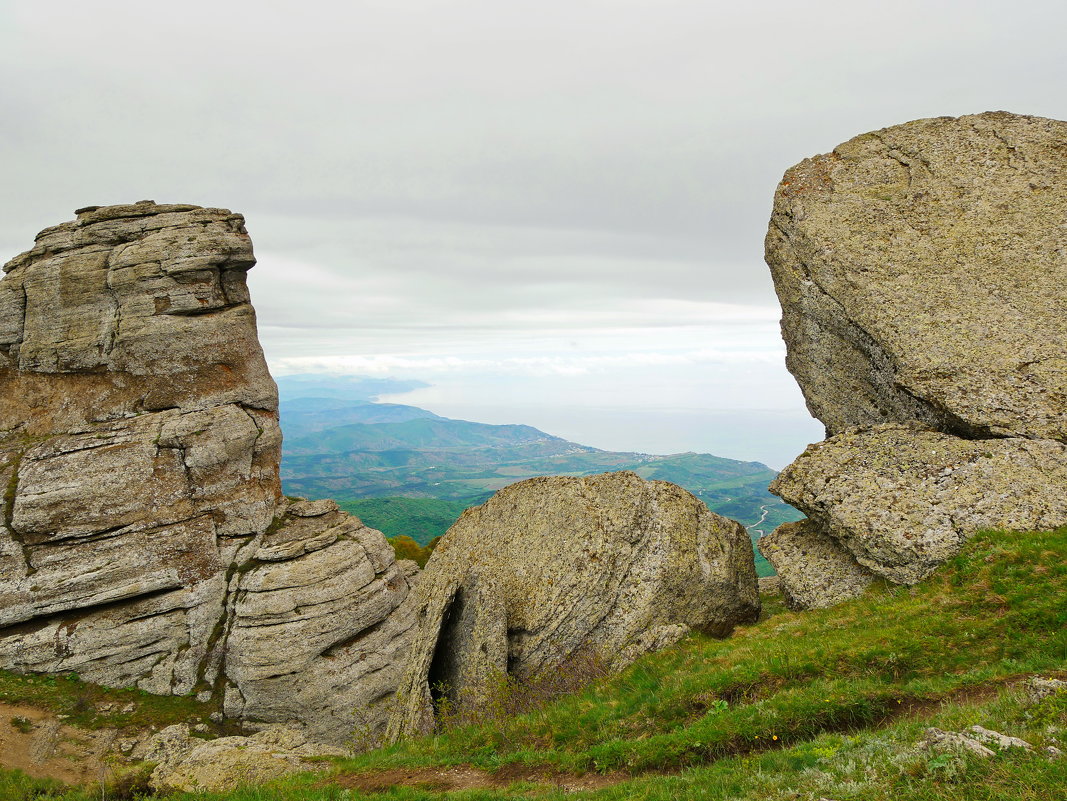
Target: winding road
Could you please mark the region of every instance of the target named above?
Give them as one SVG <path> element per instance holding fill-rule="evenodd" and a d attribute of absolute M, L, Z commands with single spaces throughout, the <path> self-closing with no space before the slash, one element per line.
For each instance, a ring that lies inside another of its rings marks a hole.
<path fill-rule="evenodd" d="M 760 507 L 762 514 L 760 519 L 751 525 L 745 528 L 750 531 L 753 530 L 758 531 L 760 538 L 766 534 L 763 530 L 756 527 L 762 524 L 768 515 L 768 509 L 769 505 L 762 505 Z"/>

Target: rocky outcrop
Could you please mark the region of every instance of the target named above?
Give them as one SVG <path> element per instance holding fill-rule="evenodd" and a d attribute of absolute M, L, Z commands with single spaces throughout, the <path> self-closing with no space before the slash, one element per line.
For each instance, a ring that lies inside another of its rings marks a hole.
<path fill-rule="evenodd" d="M 469 509 L 440 541 L 410 600 L 418 625 L 390 729 L 391 736 L 433 729 L 435 703 L 475 703 L 486 684 L 507 673 L 520 682 L 550 670 L 565 670 L 572 657 L 593 655 L 612 668 L 621 668 L 643 653 L 673 643 L 691 629 L 723 636 L 739 623 L 753 622 L 760 612 L 750 540 L 741 524 L 715 515 L 687 491 L 663 481 L 646 481 L 632 473 L 620 472 L 582 478 L 556 477 L 529 479 L 504 488 L 482 506 Z"/>
<path fill-rule="evenodd" d="M 150 778 L 151 788 L 161 792 L 184 792 L 195 793 L 231 791 L 241 786 L 253 786 L 290 774 L 324 769 L 329 763 L 321 762 L 322 757 L 345 755 L 344 751 L 311 742 L 299 731 L 278 727 L 269 727 L 251 736 L 232 736 L 205 740 L 193 736 L 187 724 L 174 724 L 148 738 L 133 750 L 132 758 L 154 765 Z"/>
<path fill-rule="evenodd" d="M 800 384 L 812 412 L 825 423 L 831 439 L 810 449 L 778 477 L 771 489 L 810 516 L 804 536 L 823 541 L 818 559 L 797 558 L 797 549 L 777 545 L 796 538 L 790 530 L 760 546 L 789 588 L 836 581 L 821 575 L 832 561 L 835 572 L 859 568 L 899 583 L 915 583 L 959 550 L 965 539 L 980 528 L 1036 529 L 1067 525 L 1067 362 L 1061 344 L 1067 340 L 1067 266 L 1063 220 L 1067 205 L 1067 123 L 1000 112 L 965 117 L 921 120 L 864 135 L 789 169 L 778 188 L 767 241 L 767 259 L 783 309 L 782 328 L 788 351 L 787 364 Z M 838 598 L 860 591 L 838 582 L 828 596 Z M 799 591 L 797 602 L 811 604 L 814 598 Z"/>
<path fill-rule="evenodd" d="M 260 721 L 302 721 L 310 735 L 324 742 L 375 741 L 381 738 L 415 621 L 403 605 L 417 567 L 413 561 L 397 562 L 385 536 L 338 509 L 332 501 L 292 503 L 280 512 L 278 528 L 259 538 L 236 568 L 226 671 L 230 686 L 224 699 L 227 716 Z"/>
<path fill-rule="evenodd" d="M 957 553 L 969 534 L 982 529 L 1045 530 L 1067 523 L 1067 444 L 1053 441 L 1018 438 L 967 440 L 936 432 L 886 425 L 867 430 L 853 430 L 812 446 L 773 481 L 772 491 L 809 514 L 808 526 L 832 533 L 834 541 L 864 568 L 895 583 L 914 584 Z"/>
<path fill-rule="evenodd" d="M 395 562 L 384 538 L 328 504 L 292 504 L 281 497 L 278 471 L 280 448 L 276 391 L 260 349 L 244 276 L 255 260 L 242 217 L 228 210 L 146 203 L 79 210 L 76 220 L 42 231 L 33 248 L 7 263 L 0 289 L 0 483 L 5 489 L 0 538 L 0 667 L 29 672 L 75 672 L 85 679 L 111 686 L 135 686 L 158 694 L 200 693 L 246 721 L 302 723 L 317 737 L 337 740 L 360 719 L 377 728 L 385 722 L 374 704 L 397 677 L 381 664 L 411 627 L 393 614 L 407 595 L 409 571 Z"/>
<path fill-rule="evenodd" d="M 788 605 L 793 609 L 826 608 L 859 595 L 871 584 L 875 576 L 861 565 L 842 547 L 808 519 L 796 522 L 783 524 L 757 542 L 760 552 L 776 569 L 782 592 Z"/>
<path fill-rule="evenodd" d="M 1062 223 L 1067 212 L 1067 122 L 997 112 L 958 118 L 925 119 L 862 135 L 788 170 L 777 190 L 765 251 L 783 310 L 782 327 L 788 350 L 787 364 L 800 384 L 813 414 L 825 423 L 831 436 L 851 427 L 891 422 L 916 423 L 965 438 L 1007 436 L 1067 440 L 1067 354 L 1067 315 L 1063 314 L 1067 271 Z"/>

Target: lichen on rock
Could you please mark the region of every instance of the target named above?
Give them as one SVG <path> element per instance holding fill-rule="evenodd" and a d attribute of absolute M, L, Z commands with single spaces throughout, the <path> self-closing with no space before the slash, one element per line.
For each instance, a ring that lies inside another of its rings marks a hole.
<path fill-rule="evenodd" d="M 923 119 L 865 134 L 788 169 L 777 190 L 766 242 L 766 257 L 783 310 L 782 328 L 788 351 L 787 364 L 801 386 L 812 412 L 834 435 L 851 426 L 915 422 L 964 437 L 1009 436 L 1067 440 L 1067 360 L 1062 345 L 1067 339 L 1064 293 L 1067 281 L 1063 220 L 1067 210 L 1067 122 L 998 112 L 956 118 Z"/>
<path fill-rule="evenodd" d="M 510 675 L 520 683 L 547 670 L 562 668 L 573 655 L 596 654 L 611 670 L 623 667 L 644 653 L 674 643 L 691 629 L 724 637 L 739 623 L 754 622 L 760 611 L 750 539 L 741 524 L 713 514 L 698 499 L 676 485 L 623 472 L 583 477 L 541 477 L 507 486 L 481 506 L 467 510 L 439 543 L 409 601 L 418 622 L 390 730 L 392 736 L 433 729 L 436 703 L 476 703 L 480 692 L 495 676 Z"/>
<path fill-rule="evenodd" d="M 787 605 L 795 609 L 810 609 L 825 608 L 861 594 L 875 578 L 873 573 L 859 564 L 851 554 L 823 532 L 808 519 L 796 522 L 783 524 L 757 541 L 759 552 L 775 567 Z"/>
<path fill-rule="evenodd" d="M 1015 438 L 967 440 L 940 433 L 893 425 L 851 430 L 811 447 L 778 476 L 771 490 L 810 516 L 807 524 L 833 533 L 833 540 L 862 567 L 895 583 L 914 584 L 957 553 L 969 536 L 982 529 L 1047 530 L 1067 523 L 1067 445 L 1056 441 Z"/>
<path fill-rule="evenodd" d="M 1067 362 L 1062 347 L 1067 338 L 1067 260 L 1063 223 L 1067 200 L 1067 122 L 994 112 L 964 117 L 920 120 L 862 135 L 788 170 L 778 188 L 766 242 L 766 257 L 782 307 L 787 360 L 813 414 L 825 424 L 830 440 L 812 447 L 781 474 L 771 489 L 809 515 L 805 536 L 820 538 L 838 557 L 890 580 L 909 584 L 924 578 L 980 528 L 1033 529 L 1066 525 Z M 821 566 L 769 541 L 765 551 L 787 586 L 810 585 Z"/>

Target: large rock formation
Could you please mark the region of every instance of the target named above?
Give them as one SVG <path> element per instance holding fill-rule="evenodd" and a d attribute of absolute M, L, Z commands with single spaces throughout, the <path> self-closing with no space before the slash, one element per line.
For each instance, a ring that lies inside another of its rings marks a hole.
<path fill-rule="evenodd" d="M 390 729 L 392 736 L 433 729 L 435 702 L 476 703 L 486 683 L 507 673 L 521 681 L 564 666 L 571 657 L 592 655 L 618 670 L 644 652 L 675 642 L 691 629 L 721 636 L 758 617 L 759 605 L 750 539 L 740 523 L 717 516 L 684 489 L 663 481 L 645 481 L 633 473 L 619 472 L 582 478 L 552 477 L 529 479 L 504 488 L 482 506 L 468 510 L 440 541 L 410 600 L 419 623 Z"/>
<path fill-rule="evenodd" d="M 76 220 L 42 231 L 32 249 L 6 263 L 0 289 L 0 482 L 6 488 L 0 532 L 0 667 L 31 672 L 72 672 L 108 686 L 137 686 L 154 693 L 213 696 L 232 714 L 249 720 L 305 723 L 320 738 L 340 739 L 360 718 L 380 727 L 383 714 L 374 707 L 390 684 L 391 668 L 379 664 L 407 628 L 402 615 L 390 615 L 407 596 L 407 571 L 395 562 L 383 537 L 328 505 L 292 504 L 282 499 L 278 475 L 280 448 L 276 391 L 259 346 L 244 274 L 255 262 L 242 217 L 227 210 L 149 203 L 81 209 Z"/>
<path fill-rule="evenodd" d="M 1067 523 L 1067 444 L 1055 441 L 1008 438 L 969 440 L 893 424 L 865 430 L 854 429 L 811 447 L 776 478 L 771 490 L 810 515 L 809 523 L 831 533 L 861 566 L 896 583 L 914 584 L 957 553 L 968 535 L 980 529 L 1047 530 Z"/>
<path fill-rule="evenodd" d="M 998 112 L 965 117 L 921 120 L 864 135 L 789 169 L 778 188 L 767 241 L 767 259 L 783 309 L 782 327 L 788 350 L 787 364 L 801 385 L 811 411 L 825 423 L 831 440 L 811 449 L 784 472 L 771 488 L 811 517 L 809 526 L 780 531 L 760 547 L 782 574 L 783 584 L 803 595 L 801 575 L 809 568 L 801 538 L 816 534 L 834 547 L 820 551 L 821 569 L 838 557 L 837 573 L 860 567 L 894 581 L 913 584 L 958 550 L 965 539 L 981 527 L 1042 528 L 1067 524 L 1067 465 L 1063 443 L 1067 440 L 1067 231 L 1067 123 Z"/>
<path fill-rule="evenodd" d="M 788 170 L 777 190 L 765 251 L 783 310 L 782 328 L 788 349 L 787 364 L 799 382 L 812 411 L 834 435 L 851 426 L 916 422 L 963 437 L 1015 436 L 1067 440 L 1067 316 L 1064 312 L 1067 281 L 1064 222 L 1067 213 L 1067 123 L 1000 112 L 965 117 L 920 120 L 860 136 Z"/>

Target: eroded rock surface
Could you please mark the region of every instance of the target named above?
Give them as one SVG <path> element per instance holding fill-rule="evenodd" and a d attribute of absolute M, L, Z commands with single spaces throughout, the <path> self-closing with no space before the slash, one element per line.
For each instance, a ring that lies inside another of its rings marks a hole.
<path fill-rule="evenodd" d="M 897 583 L 914 584 L 958 552 L 967 538 L 981 529 L 1048 530 L 1067 524 L 1067 445 L 1056 441 L 1015 438 L 967 440 L 936 432 L 886 425 L 867 430 L 853 430 L 812 446 L 776 478 L 770 489 L 809 516 L 808 526 L 831 532 L 836 543 L 869 571 Z"/>
<path fill-rule="evenodd" d="M 826 608 L 861 594 L 874 581 L 874 575 L 858 563 L 853 556 L 809 520 L 782 524 L 770 534 L 760 538 L 757 543 L 760 553 L 774 566 L 787 604 L 795 609 Z"/>
<path fill-rule="evenodd" d="M 390 616 L 407 594 L 409 570 L 395 563 L 385 538 L 328 504 L 292 504 L 281 497 L 278 473 L 280 446 L 276 389 L 262 356 L 244 277 L 255 260 L 242 217 L 227 210 L 147 203 L 80 210 L 76 220 L 42 231 L 32 249 L 8 262 L 0 288 L 0 483 L 5 489 L 0 535 L 0 667 L 28 672 L 77 672 L 83 679 L 111 686 L 135 686 L 159 694 L 197 693 L 224 702 L 227 712 L 250 721 L 305 724 L 316 737 L 338 740 L 360 719 L 380 729 L 385 719 L 373 706 L 396 678 L 384 665 L 409 626 Z"/>
<path fill-rule="evenodd" d="M 593 654 L 618 669 L 646 652 L 675 642 L 691 629 L 725 636 L 737 624 L 755 621 L 760 610 L 749 536 L 740 524 L 715 515 L 687 491 L 667 482 L 646 480 L 625 471 L 581 478 L 547 477 L 518 482 L 500 491 L 482 506 L 467 510 L 442 540 L 416 585 L 410 604 L 418 624 L 390 731 L 393 736 L 433 729 L 435 702 L 470 703 L 489 680 L 507 673 L 521 680 L 551 669 L 565 669 L 570 657 Z"/>
<path fill-rule="evenodd" d="M 344 751 L 310 742 L 301 731 L 280 727 L 270 727 L 251 736 L 234 736 L 205 740 L 192 736 L 187 725 L 178 724 L 167 727 L 135 748 L 134 758 L 155 764 L 150 779 L 151 786 L 158 791 L 167 792 L 177 791 L 195 793 L 230 791 L 238 787 L 257 785 L 293 773 L 325 769 L 329 763 L 310 761 L 315 758 L 344 755 Z"/>
<path fill-rule="evenodd" d="M 938 430 L 973 438 L 1000 435 L 1067 440 L 1067 318 L 1064 293 L 1067 286 L 1064 221 L 1067 216 L 1067 122 L 995 112 L 957 118 L 924 119 L 864 134 L 788 170 L 777 190 L 765 251 L 783 309 L 782 329 L 788 348 L 787 364 L 799 382 L 812 411 L 833 435 L 851 426 L 919 422 Z"/>
<path fill-rule="evenodd" d="M 325 742 L 376 741 L 381 738 L 391 707 L 387 704 L 397 686 L 415 620 L 401 607 L 409 592 L 409 581 L 419 569 L 412 561 L 396 562 L 393 550 L 382 534 L 340 510 L 330 501 L 292 503 L 282 511 L 282 526 L 258 540 L 237 565 L 236 596 L 228 639 L 226 714 L 233 717 L 284 722 L 302 721 L 313 736 Z"/>
<path fill-rule="evenodd" d="M 810 516 L 805 535 L 819 537 L 838 557 L 892 581 L 914 584 L 956 552 L 980 528 L 1041 529 L 1067 524 L 1067 475 L 1063 444 L 1067 441 L 1067 314 L 1067 123 L 997 112 L 966 117 L 919 120 L 861 136 L 789 170 L 778 188 L 767 241 L 767 258 L 783 310 L 782 328 L 788 351 L 787 363 L 802 388 L 811 411 L 826 425 L 830 440 L 811 448 L 778 477 L 771 489 Z M 766 545 L 786 587 L 826 585 L 826 559 L 800 560 L 771 542 Z"/>

